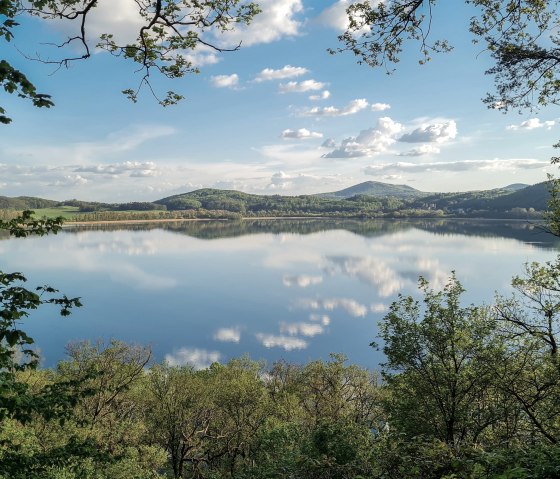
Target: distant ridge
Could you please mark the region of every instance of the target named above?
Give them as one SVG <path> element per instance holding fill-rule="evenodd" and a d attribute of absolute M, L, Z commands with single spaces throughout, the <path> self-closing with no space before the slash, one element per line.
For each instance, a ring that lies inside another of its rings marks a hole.
<path fill-rule="evenodd" d="M 511 184 L 501 189 L 509 191 L 518 191 L 526 188 L 532 185 L 520 183 L 514 183 L 516 184 Z"/>
<path fill-rule="evenodd" d="M 413 198 L 427 195 L 427 193 L 422 192 L 407 185 L 397 185 L 374 181 L 367 181 L 362 183 L 355 185 L 345 189 L 333 192 L 320 194 L 316 196 L 344 199 L 362 195 L 368 196 L 385 197 Z"/>
<path fill-rule="evenodd" d="M 25 196 L 13 197 L 0 196 L 0 209 L 15 210 L 23 210 L 34 209 L 49 208 L 56 207 L 60 202 L 41 198 Z"/>

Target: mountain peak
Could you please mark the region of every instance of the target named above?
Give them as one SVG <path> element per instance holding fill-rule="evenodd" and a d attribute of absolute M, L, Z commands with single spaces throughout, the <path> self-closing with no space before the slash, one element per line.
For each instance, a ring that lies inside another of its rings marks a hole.
<path fill-rule="evenodd" d="M 322 194 L 319 196 L 339 198 L 349 198 L 358 195 L 375 196 L 384 197 L 388 196 L 405 197 L 413 197 L 425 195 L 426 194 L 407 185 L 392 184 L 375 181 L 367 181 L 338 191 Z"/>

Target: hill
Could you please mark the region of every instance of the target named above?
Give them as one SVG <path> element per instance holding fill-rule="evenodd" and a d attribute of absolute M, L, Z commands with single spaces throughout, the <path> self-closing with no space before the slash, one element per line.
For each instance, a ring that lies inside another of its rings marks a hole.
<path fill-rule="evenodd" d="M 328 197 L 344 199 L 356 196 L 395 197 L 402 198 L 411 198 L 424 196 L 428 194 L 406 185 L 397 185 L 373 181 L 367 181 L 336 192 L 324 193 L 316 196 Z"/>
<path fill-rule="evenodd" d="M 14 197 L 13 198 L 4 196 L 0 196 L 0 209 L 13 210 L 23 210 L 49 208 L 53 208 L 58 206 L 60 202 L 41 198 L 24 196 Z"/>
<path fill-rule="evenodd" d="M 549 196 L 546 182 L 530 186 L 515 184 L 496 189 L 455 193 L 426 193 L 405 185 L 394 185 L 378 182 L 368 181 L 340 191 L 316 195 L 283 196 L 250 194 L 234 190 L 204 189 L 167 197 L 153 202 L 136 202 L 116 204 L 87 202 L 79 200 L 60 202 L 30 197 L 7 198 L 0 196 L 0 210 L 14 210 L 33 209 L 40 215 L 61 214 L 61 208 L 73 209 L 69 214 L 84 221 L 99 220 L 133 219 L 143 217 L 151 219 L 200 218 L 285 217 L 299 216 L 312 217 L 363 218 L 388 217 L 397 218 L 428 217 L 533 218 L 539 218 L 546 209 Z"/>
<path fill-rule="evenodd" d="M 521 188 L 521 184 L 517 189 L 514 185 L 499 189 L 475 191 L 460 193 L 444 193 L 432 194 L 413 201 L 410 205 L 414 208 L 440 209 L 450 214 L 473 214 L 478 212 L 495 213 L 502 214 L 506 212 L 510 212 L 514 209 L 533 209 L 537 211 L 543 211 L 547 209 L 549 194 L 546 181 L 534 185 Z"/>
<path fill-rule="evenodd" d="M 511 184 L 501 189 L 512 191 L 516 191 L 521 190 L 530 186 L 529 184 L 519 183 L 514 183 L 516 184 Z"/>

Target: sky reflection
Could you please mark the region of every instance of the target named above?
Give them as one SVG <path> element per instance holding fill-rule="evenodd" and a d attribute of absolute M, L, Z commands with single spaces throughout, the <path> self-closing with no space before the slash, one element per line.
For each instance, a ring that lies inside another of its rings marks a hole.
<path fill-rule="evenodd" d="M 376 325 L 398 293 L 417 294 L 417 279 L 421 274 L 439 289 L 454 269 L 466 288 L 465 302 L 491 302 L 496 290 L 506 292 L 512 275 L 521 273 L 523 262 L 550 260 L 557 254 L 551 245 L 527 242 L 527 232 L 500 224 L 497 233 L 489 223 L 485 236 L 469 235 L 465 225 L 460 225 L 464 234 L 452 233 L 459 225 L 416 225 L 385 222 L 341 224 L 333 223 L 333 229 L 308 223 L 303 235 L 279 230 L 287 226 L 276 223 L 259 225 L 259 234 L 246 230 L 238 235 L 226 233 L 235 225 L 224 225 L 224 237 L 220 237 L 219 229 L 207 224 L 196 230 L 192 225 L 163 229 L 65 231 L 58 236 L 0 241 L 4 271 L 24 271 L 28 277 L 30 286 L 49 283 L 70 296 L 81 296 L 85 306 L 66 319 L 56 317 L 53 311 L 39 311 L 28 318 L 27 327 L 41 349 L 45 364 L 52 365 L 64 356 L 64 347 L 69 341 L 113 338 L 151 345 L 158 361 L 204 367 L 214 361 L 222 361 L 248 353 L 255 359 L 303 361 L 327 357 L 330 352 L 346 353 L 350 360 L 374 368 L 383 358 L 367 345 L 375 339 Z M 298 223 L 293 229 L 300 232 L 304 226 Z"/>

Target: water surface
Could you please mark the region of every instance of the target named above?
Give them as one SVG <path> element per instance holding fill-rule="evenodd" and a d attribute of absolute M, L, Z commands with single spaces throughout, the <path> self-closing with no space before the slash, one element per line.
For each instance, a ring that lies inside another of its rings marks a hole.
<path fill-rule="evenodd" d="M 96 226 L 67 228 L 59 236 L 1 240 L 0 249 L 4 271 L 22 271 L 29 277 L 29 286 L 51 284 L 70 296 L 81 296 L 84 306 L 65 319 L 45 308 L 35 312 L 25 325 L 38 344 L 48 367 L 63 357 L 66 343 L 82 339 L 99 340 L 117 339 L 151 345 L 156 359 L 178 364 L 188 361 L 199 366 L 249 353 L 252 358 L 273 361 L 281 358 L 298 362 L 327 357 L 330 352 L 344 352 L 352 362 L 375 368 L 383 357 L 368 346 L 376 335 L 376 325 L 398 293 L 415 294 L 419 275 L 426 277 L 436 289 L 442 287 L 453 269 L 467 290 L 466 302 L 491 302 L 496 291 L 507 292 L 511 277 L 522 272 L 523 262 L 553 260 L 557 252 L 555 240 L 525 222 L 457 221 L 321 221 L 317 220 L 264 221 L 200 222 L 121 226 Z"/>

